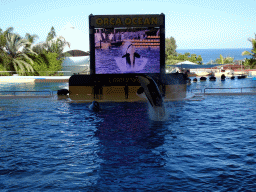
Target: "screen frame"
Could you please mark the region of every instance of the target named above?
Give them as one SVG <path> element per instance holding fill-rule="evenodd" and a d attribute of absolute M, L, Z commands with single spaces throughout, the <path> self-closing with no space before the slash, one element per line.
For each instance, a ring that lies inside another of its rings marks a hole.
<path fill-rule="evenodd" d="M 130 27 L 137 28 L 142 28 L 159 27 L 160 29 L 160 73 L 148 73 L 148 74 L 165 74 L 165 16 L 162 12 L 161 14 L 157 14 L 131 15 L 89 15 L 89 31 L 90 53 L 90 75 L 96 75 L 95 51 L 95 29 L 100 28 L 107 28 L 105 29 L 114 28 L 121 28 L 119 27 L 126 28 L 132 28 Z M 100 26 L 99 25 L 99 21 L 97 24 L 97 19 L 102 19 L 100 20 L 104 21 L 105 18 L 106 20 L 111 21 L 111 19 L 114 18 L 112 21 L 114 21 L 114 19 L 118 18 L 124 21 L 127 19 L 127 21 L 131 21 L 134 20 L 138 22 L 136 23 L 126 23 L 124 22 L 120 25 L 112 25 L 113 23 L 108 22 L 105 26 L 103 22 Z M 158 19 L 156 23 L 147 24 L 139 23 L 137 18 L 142 18 L 141 21 L 146 18 L 153 18 L 153 17 Z M 141 75 L 141 73 L 131 73 L 132 75 L 136 74 Z M 147 74 L 146 72 L 142 74 Z M 124 74 L 128 74 L 130 73 L 126 73 Z M 112 74 L 107 73 L 110 75 Z M 99 75 L 101 74 L 96 74 Z"/>

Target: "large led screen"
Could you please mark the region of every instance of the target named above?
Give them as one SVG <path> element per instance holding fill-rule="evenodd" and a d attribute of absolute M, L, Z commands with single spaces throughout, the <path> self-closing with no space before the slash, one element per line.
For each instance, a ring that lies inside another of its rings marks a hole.
<path fill-rule="evenodd" d="M 154 27 L 156 28 L 122 28 L 102 29 L 100 28 L 94 29 L 95 41 L 95 74 L 112 74 L 135 73 L 160 73 L 160 28 Z"/>

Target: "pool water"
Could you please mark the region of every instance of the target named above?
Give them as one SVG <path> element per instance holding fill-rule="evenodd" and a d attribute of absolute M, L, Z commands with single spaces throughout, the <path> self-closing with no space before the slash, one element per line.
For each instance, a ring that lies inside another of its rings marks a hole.
<path fill-rule="evenodd" d="M 105 103 L 101 104 L 102 111 L 97 113 L 89 110 L 87 104 L 81 104 L 69 103 L 65 100 L 58 100 L 56 96 L 52 98 L 0 100 L 0 191 L 158 191 L 256 191 L 256 128 L 255 124 L 256 114 L 256 96 L 245 95 L 243 96 L 206 96 L 204 101 L 178 101 L 165 103 L 168 114 L 166 121 L 155 121 L 150 118 L 150 112 L 147 103 Z M 209 87 L 256 87 L 256 82 L 251 79 L 232 80 L 228 79 L 224 82 L 219 81 L 213 82 L 208 81 L 192 83 L 187 90 Z M 1 85 L 0 90 L 25 90 L 56 90 L 69 87 L 67 83 L 51 84 L 11 84 Z"/>

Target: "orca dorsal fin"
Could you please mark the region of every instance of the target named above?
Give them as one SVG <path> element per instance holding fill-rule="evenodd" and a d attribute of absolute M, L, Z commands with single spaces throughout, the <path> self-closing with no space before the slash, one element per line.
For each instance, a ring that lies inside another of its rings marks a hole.
<path fill-rule="evenodd" d="M 139 54 L 135 52 L 134 55 L 134 57 L 140 58 L 140 55 Z"/>
<path fill-rule="evenodd" d="M 126 57 L 130 57 L 128 56 L 131 54 L 127 53 L 126 54 L 122 56 L 122 58 Z"/>

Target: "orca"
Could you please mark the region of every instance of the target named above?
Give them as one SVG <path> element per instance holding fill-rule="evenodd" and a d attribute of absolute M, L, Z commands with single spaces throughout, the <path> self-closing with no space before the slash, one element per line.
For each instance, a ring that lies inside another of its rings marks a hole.
<path fill-rule="evenodd" d="M 59 96 L 60 95 L 66 95 L 70 92 L 66 89 L 61 89 L 57 91 L 57 95 Z"/>
<path fill-rule="evenodd" d="M 142 88 L 141 88 L 137 91 L 137 95 L 143 97 L 143 91 L 145 95 L 150 104 L 157 113 L 162 117 L 166 116 L 165 115 L 165 111 L 164 102 L 162 96 L 158 87 L 155 81 L 150 77 L 146 75 L 141 75 L 136 77 L 139 79 Z"/>
<path fill-rule="evenodd" d="M 141 87 L 137 90 L 137 93 L 136 93 L 139 97 L 143 99 L 147 99 L 146 95 L 145 94 L 144 89 L 145 88 Z"/>
<path fill-rule="evenodd" d="M 126 52 L 126 54 L 121 57 L 123 58 L 125 57 L 126 58 L 126 62 L 129 66 L 134 68 L 135 64 L 135 57 L 140 58 L 140 55 L 139 54 L 135 52 L 135 46 L 134 46 L 131 44 L 130 44 L 127 49 Z"/>
<path fill-rule="evenodd" d="M 93 111 L 98 112 L 101 110 L 99 103 L 97 101 L 93 101 L 91 105 L 90 104 L 89 109 Z"/>

